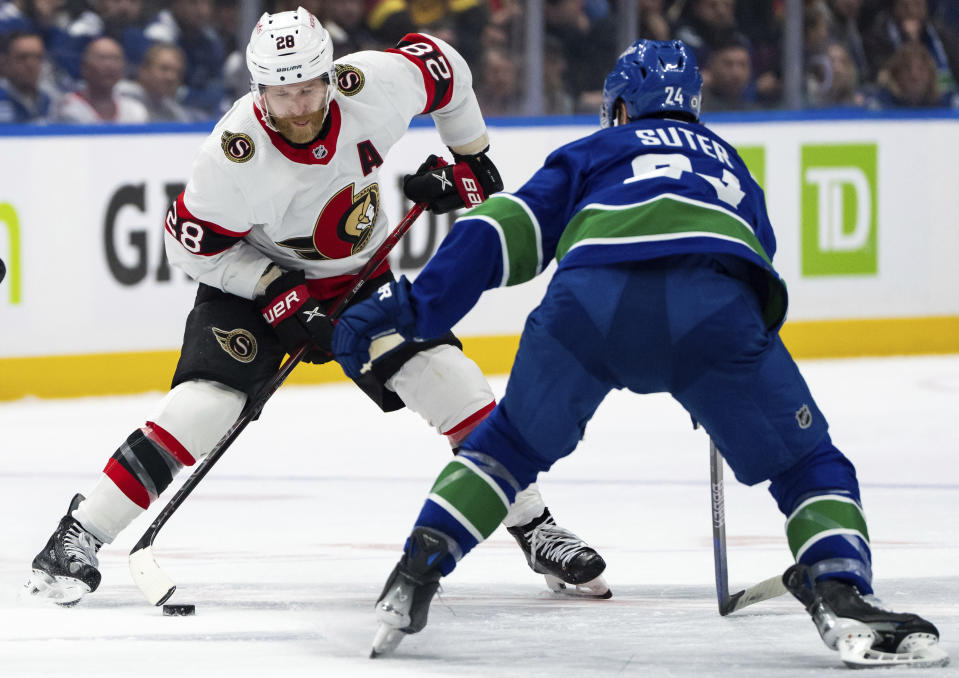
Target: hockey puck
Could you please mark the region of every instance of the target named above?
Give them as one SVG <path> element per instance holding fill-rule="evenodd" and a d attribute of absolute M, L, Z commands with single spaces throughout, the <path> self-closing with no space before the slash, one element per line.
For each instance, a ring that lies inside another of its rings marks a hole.
<path fill-rule="evenodd" d="M 189 616 L 195 614 L 195 605 L 191 604 L 164 604 L 162 607 L 164 616 Z"/>

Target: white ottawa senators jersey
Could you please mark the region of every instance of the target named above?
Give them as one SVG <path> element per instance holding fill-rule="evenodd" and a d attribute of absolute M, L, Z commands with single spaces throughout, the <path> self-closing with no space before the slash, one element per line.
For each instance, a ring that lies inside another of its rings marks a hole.
<path fill-rule="evenodd" d="M 166 215 L 166 249 L 171 262 L 200 282 L 248 299 L 253 297 L 256 283 L 272 261 L 285 270 L 304 270 L 312 293 L 320 299 L 331 298 L 350 286 L 350 277 L 358 272 L 389 234 L 388 220 L 380 204 L 378 170 L 391 146 L 405 133 L 413 116 L 430 112 L 445 145 L 459 147 L 486 136 L 486 129 L 473 91 L 470 71 L 462 57 L 445 42 L 423 34 L 408 34 L 395 48 L 384 52 L 362 51 L 336 61 L 337 85 L 321 135 L 309 145 L 291 145 L 263 122 L 251 94 L 241 98 L 216 126 L 199 151 L 189 183 Z"/>

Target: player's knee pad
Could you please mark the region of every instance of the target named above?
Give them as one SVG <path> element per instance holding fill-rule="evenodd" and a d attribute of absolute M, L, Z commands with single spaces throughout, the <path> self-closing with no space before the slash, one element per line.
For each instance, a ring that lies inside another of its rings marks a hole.
<path fill-rule="evenodd" d="M 488 383 L 477 365 L 453 345 L 441 345 L 419 352 L 408 359 L 386 383 L 388 387 L 396 392 L 407 407 L 421 415 L 429 424 L 445 434 L 452 432 L 472 418 L 480 420 L 486 415 L 495 399 Z"/>
<path fill-rule="evenodd" d="M 153 416 L 148 419 L 147 430 L 151 430 L 159 439 L 155 441 L 168 448 L 176 457 L 181 452 L 189 456 L 179 459 L 181 463 L 188 465 L 205 456 L 236 421 L 246 401 L 246 393 L 216 382 L 203 380 L 190 380 L 177 385 L 162 400 Z"/>

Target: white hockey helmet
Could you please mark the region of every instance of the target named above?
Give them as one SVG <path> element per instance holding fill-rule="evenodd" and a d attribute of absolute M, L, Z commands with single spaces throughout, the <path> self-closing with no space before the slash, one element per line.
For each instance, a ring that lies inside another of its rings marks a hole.
<path fill-rule="evenodd" d="M 247 65 L 251 75 L 251 88 L 262 112 L 268 116 L 268 112 L 262 100 L 262 87 L 285 85 L 306 81 L 321 77 L 329 84 L 326 103 L 327 109 L 335 88 L 335 70 L 333 62 L 333 44 L 328 32 L 314 15 L 299 6 L 297 10 L 262 14 L 252 33 L 246 52 Z"/>

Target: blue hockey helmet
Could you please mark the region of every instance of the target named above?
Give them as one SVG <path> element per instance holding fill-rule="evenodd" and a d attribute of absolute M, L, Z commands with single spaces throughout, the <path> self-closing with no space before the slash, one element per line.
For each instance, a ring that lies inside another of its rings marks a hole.
<path fill-rule="evenodd" d="M 642 39 L 637 41 L 621 54 L 614 67 L 605 79 L 600 117 L 603 129 L 615 125 L 615 105 L 618 100 L 624 102 L 628 120 L 671 112 L 686 113 L 698 120 L 700 116 L 702 80 L 692 50 L 682 41 L 655 41 Z"/>

